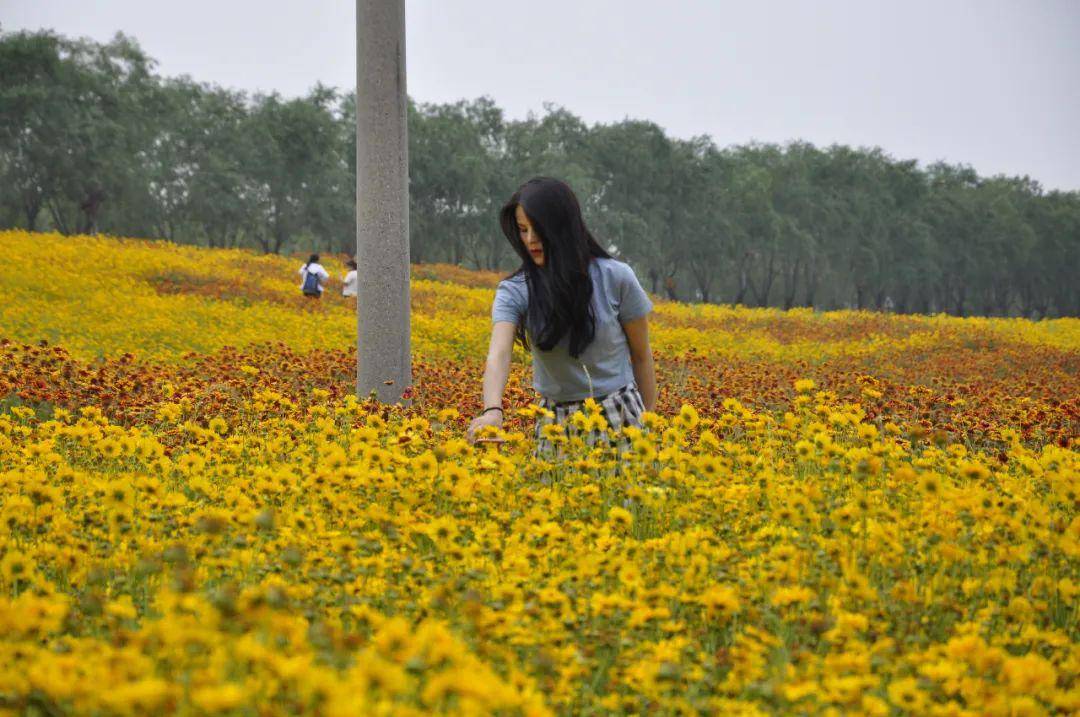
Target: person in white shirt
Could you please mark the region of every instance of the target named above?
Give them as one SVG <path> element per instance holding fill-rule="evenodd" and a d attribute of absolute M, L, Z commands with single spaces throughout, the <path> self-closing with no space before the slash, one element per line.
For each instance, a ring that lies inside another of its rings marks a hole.
<path fill-rule="evenodd" d="M 308 262 L 300 268 L 301 282 L 300 288 L 303 294 L 312 298 L 320 298 L 325 287 L 325 282 L 331 277 L 326 270 L 319 262 L 319 254 L 312 254 L 309 258 Z"/>
<path fill-rule="evenodd" d="M 350 260 L 345 264 L 350 270 L 344 275 L 342 294 L 345 297 L 357 297 L 357 264 L 355 260 Z"/>

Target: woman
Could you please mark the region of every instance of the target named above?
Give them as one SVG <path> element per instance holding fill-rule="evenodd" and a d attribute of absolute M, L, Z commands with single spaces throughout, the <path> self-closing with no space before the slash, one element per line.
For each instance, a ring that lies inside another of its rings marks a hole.
<path fill-rule="evenodd" d="M 641 413 L 654 410 L 657 396 L 654 366 L 648 336 L 647 316 L 653 306 L 629 266 L 610 257 L 586 228 L 577 199 L 567 183 L 540 176 L 523 184 L 500 211 L 500 223 L 504 234 L 523 262 L 519 270 L 498 285 L 492 311 L 493 327 L 483 380 L 483 411 L 471 423 L 468 433 L 471 440 L 483 426 L 502 427 L 504 416 L 503 395 L 509 374 L 514 338 L 532 351 L 535 390 L 541 395 L 540 405 L 553 415 L 540 417 L 536 430 L 537 438 L 545 448 L 545 425 L 552 422 L 563 424 L 592 396 L 602 407 L 604 416 L 612 429 L 641 424 Z"/>
<path fill-rule="evenodd" d="M 355 260 L 351 259 L 346 264 L 348 271 L 345 275 L 343 281 L 342 295 L 345 297 L 357 297 L 357 270 L 358 266 Z"/>
<path fill-rule="evenodd" d="M 320 298 L 325 288 L 325 282 L 329 280 L 330 275 L 320 263 L 318 254 L 311 254 L 308 260 L 300 269 L 301 282 L 300 289 L 305 296 L 316 299 Z"/>

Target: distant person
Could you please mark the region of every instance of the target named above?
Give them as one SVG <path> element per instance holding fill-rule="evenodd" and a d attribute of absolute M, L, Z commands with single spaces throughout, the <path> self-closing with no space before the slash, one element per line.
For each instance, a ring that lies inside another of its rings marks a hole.
<path fill-rule="evenodd" d="M 307 262 L 301 268 L 299 272 L 302 280 L 300 288 L 304 295 L 313 298 L 321 298 L 325 282 L 329 280 L 330 276 L 324 267 L 319 262 L 319 254 L 311 254 Z"/>
<path fill-rule="evenodd" d="M 538 450 L 546 452 L 552 448 L 545 426 L 554 423 L 565 426 L 590 396 L 598 403 L 609 427 L 616 430 L 629 426 L 642 426 L 642 412 L 655 410 L 657 391 L 653 359 L 649 344 L 647 317 L 653 306 L 629 265 L 611 258 L 586 228 L 578 200 L 569 186 L 561 180 L 539 177 L 522 184 L 502 209 L 499 217 L 503 233 L 522 262 L 517 271 L 498 285 L 492 309 L 492 331 L 483 379 L 483 412 L 471 422 L 467 435 L 474 441 L 482 428 L 503 426 L 503 401 L 515 338 L 532 351 L 534 384 L 548 413 L 538 419 L 536 433 Z"/>
<path fill-rule="evenodd" d="M 346 264 L 349 270 L 345 275 L 343 281 L 342 295 L 345 297 L 357 297 L 357 264 L 355 260 L 349 260 Z"/>

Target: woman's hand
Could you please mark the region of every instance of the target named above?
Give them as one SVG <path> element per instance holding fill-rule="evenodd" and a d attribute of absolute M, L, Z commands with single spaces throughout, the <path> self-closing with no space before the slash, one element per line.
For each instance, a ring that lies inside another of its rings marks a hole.
<path fill-rule="evenodd" d="M 487 426 L 491 426 L 497 429 L 501 428 L 503 424 L 503 417 L 501 411 L 490 411 L 474 418 L 467 431 L 468 442 L 473 443 L 476 441 L 477 433 L 483 428 Z"/>
<path fill-rule="evenodd" d="M 499 408 L 503 403 L 503 395 L 509 374 L 516 326 L 513 322 L 499 321 L 493 327 L 483 378 L 482 406 L 491 407 L 472 421 L 467 432 L 467 437 L 470 442 L 475 442 L 479 430 L 486 426 L 501 428 L 503 424 L 503 411 Z"/>

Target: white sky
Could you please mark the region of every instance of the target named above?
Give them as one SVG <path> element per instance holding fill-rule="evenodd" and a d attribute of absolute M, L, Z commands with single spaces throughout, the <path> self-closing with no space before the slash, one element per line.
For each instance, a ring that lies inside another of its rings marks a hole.
<path fill-rule="evenodd" d="M 718 144 L 803 139 L 819 144 L 877 145 L 896 158 L 970 163 L 980 174 L 1028 174 L 1048 188 L 1080 189 L 1080 0 L 817 0 L 813 1 L 557 0 L 530 3 L 493 0 L 407 0 L 407 85 L 412 98 L 422 102 L 443 102 L 489 95 L 513 118 L 541 110 L 544 100 L 560 104 L 591 123 L 633 118 L 655 121 L 676 137 L 710 134 Z M 318 81 L 344 89 L 355 83 L 355 3 L 350 0 L 261 1 L 237 0 L 162 2 L 151 0 L 0 0 L 0 28 L 7 30 L 50 28 L 64 35 L 107 40 L 118 30 L 136 37 L 164 75 L 184 75 L 229 87 L 302 95 Z"/>

